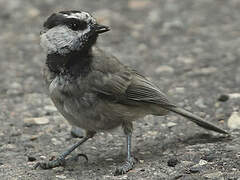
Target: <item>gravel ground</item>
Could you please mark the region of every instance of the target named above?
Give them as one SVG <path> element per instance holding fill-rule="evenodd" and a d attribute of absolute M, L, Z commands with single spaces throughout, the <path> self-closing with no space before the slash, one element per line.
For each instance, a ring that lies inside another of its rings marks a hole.
<path fill-rule="evenodd" d="M 1 49 L 0 58 L 0 123 L 0 179 L 104 179 L 220 179 L 239 180 L 240 174 L 240 131 L 234 128 L 239 128 L 240 90 L 240 47 L 240 0 L 134 0 L 116 1 L 106 0 L 90 1 L 76 0 L 70 1 L 58 0 L 11 0 L 0 0 L 0 45 Z M 50 170 L 32 170 L 33 165 L 40 160 L 46 160 L 62 152 L 78 140 L 70 135 L 71 128 L 57 111 L 48 97 L 44 88 L 41 72 L 45 57 L 39 45 L 39 32 L 44 19 L 53 12 L 65 9 L 82 9 L 93 13 L 102 23 L 110 25 L 112 30 L 99 38 L 98 45 L 107 51 L 113 53 L 123 62 L 134 67 L 145 74 L 159 85 L 164 92 L 168 93 L 172 100 L 181 106 L 193 111 L 212 122 L 230 131 L 233 136 L 227 137 L 204 130 L 183 118 L 174 114 L 164 117 L 154 117 L 150 116 L 135 123 L 133 149 L 135 156 L 139 161 L 135 168 L 126 175 L 114 177 L 113 172 L 115 167 L 123 162 L 125 138 L 120 128 L 110 133 L 100 133 L 73 153 L 86 153 L 90 159 L 87 163 L 83 158 L 69 162 L 65 167 L 61 167 Z"/>

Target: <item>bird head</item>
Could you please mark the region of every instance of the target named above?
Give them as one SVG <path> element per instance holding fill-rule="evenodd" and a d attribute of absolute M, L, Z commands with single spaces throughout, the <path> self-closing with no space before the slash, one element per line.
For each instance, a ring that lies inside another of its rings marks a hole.
<path fill-rule="evenodd" d="M 88 51 L 95 44 L 99 34 L 106 32 L 110 30 L 110 28 L 106 26 L 98 24 L 95 18 L 90 14 L 86 12 L 80 11 L 60 11 L 62 12 L 55 13 L 48 17 L 46 21 L 44 22 L 42 31 L 40 33 L 40 43 L 44 50 L 46 50 L 48 54 L 52 54 L 67 55 L 68 53 L 75 52 Z"/>

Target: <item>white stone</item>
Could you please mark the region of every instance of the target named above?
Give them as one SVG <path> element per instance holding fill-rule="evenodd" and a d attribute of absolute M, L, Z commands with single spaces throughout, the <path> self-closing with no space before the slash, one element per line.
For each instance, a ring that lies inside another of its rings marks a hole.
<path fill-rule="evenodd" d="M 206 108 L 208 107 L 204 104 L 204 100 L 202 98 L 198 98 L 196 102 L 195 101 L 195 105 L 196 105 L 201 108 Z"/>
<path fill-rule="evenodd" d="M 141 1 L 135 0 L 131 0 L 129 1 L 128 2 L 128 6 L 130 9 L 137 10 L 141 10 L 147 7 L 151 4 L 150 1 Z"/>
<path fill-rule="evenodd" d="M 172 127 L 176 126 L 177 124 L 173 122 L 169 122 L 168 124 L 167 122 L 167 127 L 171 128 Z"/>
<path fill-rule="evenodd" d="M 49 123 L 49 119 L 46 117 L 33 117 L 31 118 L 26 118 L 22 121 L 24 121 L 24 123 L 29 124 L 33 124 L 34 126 L 34 124 L 38 125 L 42 125 L 47 124 Z"/>
<path fill-rule="evenodd" d="M 200 164 L 201 166 L 206 164 L 209 163 L 205 160 L 202 160 L 202 158 L 199 162 L 199 166 Z"/>
<path fill-rule="evenodd" d="M 0 148 L 10 150 L 17 149 L 16 145 L 12 144 L 5 144 Z"/>
<path fill-rule="evenodd" d="M 180 62 L 186 64 L 190 64 L 194 63 L 195 60 L 193 58 L 189 57 L 186 57 L 180 56 L 176 59 Z"/>
<path fill-rule="evenodd" d="M 56 178 L 62 179 L 66 179 L 66 176 L 62 175 L 56 175 Z"/>
<path fill-rule="evenodd" d="M 44 106 L 44 109 L 49 112 L 56 112 L 57 110 L 55 106 L 51 105 L 48 105 Z"/>
<path fill-rule="evenodd" d="M 211 179 L 215 179 L 220 177 L 222 174 L 222 172 L 218 171 L 216 172 L 215 172 L 203 175 L 203 177 Z"/>
<path fill-rule="evenodd" d="M 176 87 L 175 89 L 176 93 L 180 93 L 181 94 L 185 92 L 185 88 L 183 87 Z"/>
<path fill-rule="evenodd" d="M 160 66 L 154 71 L 157 73 L 173 73 L 174 71 L 174 70 L 171 66 L 163 65 L 161 66 Z"/>
<path fill-rule="evenodd" d="M 51 140 L 54 145 L 59 145 L 63 143 L 55 138 L 52 138 Z"/>
<path fill-rule="evenodd" d="M 229 97 L 232 99 L 240 98 L 240 93 L 233 93 L 229 94 Z"/>
<path fill-rule="evenodd" d="M 236 112 L 233 112 L 228 120 L 228 124 L 227 122 L 229 128 L 234 129 L 240 129 L 240 113 L 235 111 Z"/>
<path fill-rule="evenodd" d="M 200 74 L 208 75 L 209 74 L 215 73 L 217 70 L 217 68 L 215 67 L 208 67 L 204 68 L 201 68 L 200 70 Z"/>
<path fill-rule="evenodd" d="M 160 12 L 155 10 L 153 10 L 149 12 L 148 18 L 150 22 L 154 23 L 161 22 Z"/>

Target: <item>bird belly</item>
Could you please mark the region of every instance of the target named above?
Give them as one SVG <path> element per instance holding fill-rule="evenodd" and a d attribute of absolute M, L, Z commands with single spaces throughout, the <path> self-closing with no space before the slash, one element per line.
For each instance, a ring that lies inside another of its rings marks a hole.
<path fill-rule="evenodd" d="M 63 93 L 55 84 L 49 86 L 51 98 L 55 105 L 58 110 L 70 124 L 90 131 L 101 131 L 106 130 L 113 129 L 121 125 L 124 118 L 117 113 L 114 113 L 107 103 L 99 99 L 96 94 L 90 93 L 83 93 L 77 96 Z"/>
<path fill-rule="evenodd" d="M 115 128 L 121 125 L 125 121 L 133 121 L 137 119 L 145 116 L 146 114 L 142 112 L 138 109 L 134 107 L 129 108 L 128 106 L 101 100 L 96 100 L 94 104 L 89 105 L 88 103 L 87 107 L 84 101 L 84 103 L 79 100 L 73 100 L 69 102 L 64 101 L 63 114 L 68 114 L 64 117 L 72 124 L 87 130 L 95 131 L 99 131 L 110 130 Z M 73 117 L 74 118 L 69 118 L 69 115 Z"/>
<path fill-rule="evenodd" d="M 121 125 L 125 121 L 133 121 L 146 115 L 145 113 L 141 112 L 141 110 L 134 107 L 130 107 L 123 105 L 101 100 L 95 100 L 93 104 L 82 100 L 84 99 L 83 97 L 79 99 L 73 98 L 64 98 L 64 100 L 60 102 L 59 99 L 53 98 L 52 99 L 54 103 L 59 111 L 65 118 L 70 124 L 90 131 L 101 131 L 110 130 L 115 128 Z"/>
<path fill-rule="evenodd" d="M 71 125 L 74 125 L 89 131 L 101 131 L 113 129 L 121 125 L 125 121 L 133 121 L 137 119 L 141 118 L 150 113 L 146 111 L 140 106 L 125 105 L 117 102 L 108 101 L 101 98 L 96 94 L 89 91 L 82 90 L 79 86 L 77 90 L 74 90 L 74 84 L 68 83 L 66 80 L 64 84 L 60 77 L 55 78 L 49 86 L 50 97 L 59 111 Z"/>

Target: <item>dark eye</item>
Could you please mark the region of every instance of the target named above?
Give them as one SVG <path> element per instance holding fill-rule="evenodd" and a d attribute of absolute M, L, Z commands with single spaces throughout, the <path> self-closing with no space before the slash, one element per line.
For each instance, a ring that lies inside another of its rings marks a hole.
<path fill-rule="evenodd" d="M 84 21 L 76 21 L 72 22 L 69 22 L 68 27 L 73 30 L 75 31 L 82 30 L 86 29 L 87 27 L 87 23 Z"/>
<path fill-rule="evenodd" d="M 71 29 L 74 30 L 78 30 L 78 25 L 75 23 L 71 23 L 73 24 L 70 24 Z"/>

